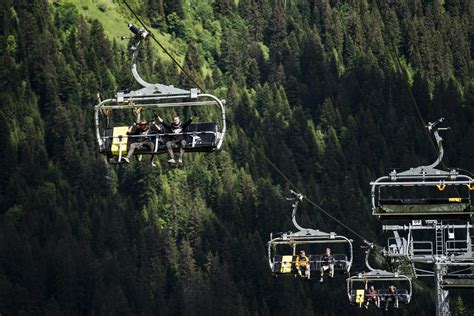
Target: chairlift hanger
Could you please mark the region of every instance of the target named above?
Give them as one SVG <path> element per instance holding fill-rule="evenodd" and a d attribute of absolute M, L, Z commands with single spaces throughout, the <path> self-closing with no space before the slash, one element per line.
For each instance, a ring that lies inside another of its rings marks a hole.
<path fill-rule="evenodd" d="M 301 227 L 296 220 L 296 214 L 299 203 L 304 198 L 301 194 L 291 191 L 291 194 L 295 197 L 287 199 L 294 201 L 292 205 L 292 221 L 297 231 L 281 233 L 275 239 L 271 233 L 270 241 L 267 244 L 269 265 L 272 272 L 276 275 L 280 274 L 295 275 L 294 267 L 296 252 L 296 246 L 302 245 L 321 244 L 329 246 L 337 244 L 343 244 L 347 246 L 348 250 L 348 254 L 332 254 L 336 260 L 335 265 L 335 271 L 345 273 L 349 273 L 353 260 L 352 240 L 344 236 L 338 235 L 334 232 L 327 233 L 317 230 Z M 310 264 L 308 268 L 319 276 L 319 267 L 322 263 L 319 255 L 308 254 Z M 284 245 L 292 247 L 292 254 L 278 255 L 277 249 Z"/>
<path fill-rule="evenodd" d="M 143 88 L 127 92 L 117 91 L 115 97 L 103 100 L 99 97 L 99 102 L 95 107 L 95 113 L 94 118 L 95 122 L 96 136 L 99 146 L 100 152 L 108 156 L 110 162 L 122 162 L 122 158 L 127 150 L 129 136 L 126 135 L 127 126 L 112 127 L 108 126 L 110 117 L 113 111 L 122 111 L 130 109 L 138 109 L 157 110 L 166 108 L 215 106 L 220 112 L 220 124 L 214 123 L 194 123 L 183 133 L 187 139 L 186 151 L 210 151 L 219 150 L 223 143 L 226 132 L 225 100 L 221 100 L 211 94 L 203 93 L 195 88 L 188 90 L 177 88 L 171 85 L 155 84 L 149 83 L 142 79 L 137 70 L 137 62 L 138 54 L 141 43 L 150 37 L 150 33 L 144 29 L 140 29 L 129 23 L 129 29 L 135 34 L 131 48 L 133 52 L 131 70 L 134 78 Z M 166 152 L 163 139 L 170 135 L 166 133 L 160 133 L 155 135 L 155 151 L 142 152 L 136 150 L 136 154 L 158 154 Z M 106 118 L 106 129 L 101 121 L 102 117 Z"/>

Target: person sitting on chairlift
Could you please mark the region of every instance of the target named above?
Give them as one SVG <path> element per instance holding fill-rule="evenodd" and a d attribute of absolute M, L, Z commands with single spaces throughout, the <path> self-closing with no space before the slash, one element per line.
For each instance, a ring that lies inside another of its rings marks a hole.
<path fill-rule="evenodd" d="M 140 149 L 145 147 L 150 149 L 150 152 L 153 153 L 154 151 L 154 143 L 147 137 L 131 137 L 133 142 L 130 146 L 127 156 L 123 158 L 125 162 L 129 163 L 130 159 L 133 154 L 135 150 Z M 130 126 L 127 132 L 127 135 L 137 136 L 140 135 L 147 135 L 148 129 L 149 131 L 150 126 L 146 120 L 141 120 L 138 124 L 136 123 Z M 154 156 L 152 153 L 151 160 L 152 167 L 156 166 L 153 161 Z"/>
<path fill-rule="evenodd" d="M 192 116 L 184 123 L 182 123 L 179 116 L 174 116 L 171 124 L 167 123 L 158 115 L 155 116 L 163 126 L 169 130 L 173 134 L 170 140 L 166 142 L 166 145 L 170 158 L 167 162 L 174 163 L 182 163 L 186 144 L 186 141 L 183 134 L 183 130 L 191 124 L 193 118 Z M 176 161 L 173 150 L 173 145 L 178 145 L 180 148 L 180 153 L 177 161 Z"/>
<path fill-rule="evenodd" d="M 370 302 L 374 303 L 377 307 L 380 307 L 380 298 L 377 294 L 377 290 L 375 290 L 374 286 L 370 286 L 369 290 L 367 292 L 367 298 L 365 306 L 365 307 L 367 310 Z"/>
<path fill-rule="evenodd" d="M 324 255 L 322 256 L 321 261 L 321 275 L 320 282 L 324 282 L 323 281 L 324 274 L 328 269 L 330 277 L 333 278 L 334 276 L 334 266 L 335 260 L 333 256 L 331 254 L 331 249 L 326 247 L 326 251 Z"/>
<path fill-rule="evenodd" d="M 302 277 L 310 278 L 309 277 L 309 258 L 305 255 L 305 251 L 303 250 L 301 250 L 298 256 L 297 256 L 295 265 L 299 275 Z"/>
<path fill-rule="evenodd" d="M 163 126 L 161 125 L 156 124 L 156 123 L 157 122 L 153 121 L 148 125 L 150 125 L 148 130 L 147 135 L 153 135 L 164 132 L 163 131 Z"/>
<path fill-rule="evenodd" d="M 386 312 L 388 310 L 388 306 L 390 301 L 394 301 L 394 307 L 397 308 L 398 308 L 398 297 L 396 294 L 397 290 L 396 286 L 392 284 L 388 287 L 388 291 L 385 308 Z"/>

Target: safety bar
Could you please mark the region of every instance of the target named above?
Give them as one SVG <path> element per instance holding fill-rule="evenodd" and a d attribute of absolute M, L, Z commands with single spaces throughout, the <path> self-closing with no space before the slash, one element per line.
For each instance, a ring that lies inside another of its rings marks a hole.
<path fill-rule="evenodd" d="M 433 253 L 433 243 L 430 241 L 412 241 L 412 251 L 414 255 L 419 254 L 424 255 L 429 254 L 427 255 L 432 255 Z M 425 248 L 416 248 L 416 245 L 429 245 L 429 247 Z"/>
<path fill-rule="evenodd" d="M 348 263 L 351 262 L 347 259 L 334 259 L 336 260 L 328 264 L 346 263 Z M 307 262 L 312 263 L 322 263 L 327 261 L 317 260 L 310 260 Z M 283 261 L 283 260 L 280 262 L 288 263 L 292 263 L 294 264 L 298 262 L 297 260 L 293 260 L 293 259 L 290 261 Z M 287 255 L 290 256 L 294 256 L 292 255 Z M 281 261 L 277 261 L 275 262 L 279 262 Z"/>
<path fill-rule="evenodd" d="M 459 175 L 455 177 L 458 178 L 466 178 L 466 180 L 462 181 L 449 180 L 445 180 L 440 183 L 440 181 L 414 181 L 392 182 L 383 182 L 371 183 L 378 186 L 437 186 L 441 184 L 444 185 L 461 185 L 474 184 L 474 179 L 471 178 L 467 176 Z M 439 176 L 435 177 L 431 177 L 434 178 L 439 178 Z"/>
<path fill-rule="evenodd" d="M 468 251 L 467 242 L 466 240 L 448 240 L 446 243 L 446 252 L 449 253 L 453 253 L 466 252 Z M 466 246 L 464 247 L 460 247 L 459 244 L 462 244 Z"/>
<path fill-rule="evenodd" d="M 172 133 L 149 134 L 145 135 L 129 135 L 109 136 L 101 136 L 102 139 L 110 139 L 127 137 L 130 138 L 144 138 L 148 137 L 167 136 L 171 136 L 186 135 L 205 134 L 217 134 L 217 132 L 205 131 L 199 131 L 195 132 L 183 132 L 178 134 Z"/>
<path fill-rule="evenodd" d="M 293 244 L 297 245 L 304 244 L 326 244 L 345 243 L 349 243 L 349 241 L 345 240 L 327 240 L 329 239 L 323 240 L 316 240 L 292 239 L 289 239 L 285 240 L 277 241 L 273 240 L 271 241 L 273 245 L 285 245 L 292 246 Z"/>

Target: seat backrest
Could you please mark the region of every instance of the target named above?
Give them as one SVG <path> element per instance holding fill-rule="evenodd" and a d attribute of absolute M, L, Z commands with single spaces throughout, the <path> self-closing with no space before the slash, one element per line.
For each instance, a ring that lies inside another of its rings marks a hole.
<path fill-rule="evenodd" d="M 281 271 L 282 257 L 281 255 L 275 255 L 273 259 L 273 268 L 272 272 L 279 273 Z"/>
<path fill-rule="evenodd" d="M 121 126 L 117 127 L 113 127 L 113 136 L 111 148 L 111 153 L 114 155 L 119 155 L 120 150 L 124 155 L 127 151 L 127 143 L 128 139 L 127 135 L 128 127 L 126 126 Z"/>
<path fill-rule="evenodd" d="M 281 264 L 281 268 L 280 272 L 283 273 L 291 273 L 292 271 L 293 260 L 293 256 L 289 255 L 283 255 L 282 258 Z"/>
<path fill-rule="evenodd" d="M 344 254 L 334 254 L 333 256 L 335 260 L 335 264 L 334 267 L 336 271 L 346 270 L 347 266 L 347 256 Z"/>
<path fill-rule="evenodd" d="M 187 141 L 186 149 L 190 151 L 212 151 L 215 149 L 216 143 L 217 125 L 214 123 L 193 123 L 188 126 L 184 131 L 184 132 L 193 134 L 186 134 L 185 137 L 186 143 Z"/>
<path fill-rule="evenodd" d="M 292 256 L 292 263 L 295 264 L 298 256 Z"/>
<path fill-rule="evenodd" d="M 333 256 L 336 262 L 341 261 L 347 261 L 347 255 L 343 254 L 334 254 Z"/>
<path fill-rule="evenodd" d="M 311 270 L 315 271 L 320 269 L 321 265 L 321 255 L 312 255 L 308 258 L 310 258 L 310 262 Z"/>
<path fill-rule="evenodd" d="M 111 150 L 112 139 L 113 133 L 113 128 L 105 128 L 103 132 L 103 136 L 104 146 L 100 148 L 100 151 L 103 152 L 110 152 Z"/>
<path fill-rule="evenodd" d="M 400 302 L 404 303 L 408 302 L 409 297 L 407 289 L 398 289 L 396 293 L 398 298 Z"/>
<path fill-rule="evenodd" d="M 202 131 L 209 132 L 217 132 L 217 124 L 212 122 L 203 122 L 201 123 L 193 123 L 188 126 L 184 131 L 187 132 L 204 132 Z"/>
<path fill-rule="evenodd" d="M 466 203 L 470 200 L 466 198 L 454 197 L 449 197 L 447 198 L 413 198 L 391 199 L 380 199 L 379 203 L 382 205 L 418 205 L 437 204 L 460 203 Z"/>
<path fill-rule="evenodd" d="M 356 292 L 356 303 L 363 303 L 365 298 L 365 290 L 363 289 L 357 289 Z"/>
<path fill-rule="evenodd" d="M 354 303 L 356 299 L 356 290 L 354 289 L 353 288 L 350 292 L 350 302 Z"/>
<path fill-rule="evenodd" d="M 282 261 L 282 256 L 280 255 L 275 255 L 274 257 L 274 261 L 272 262 L 276 263 L 278 262 L 281 263 Z"/>

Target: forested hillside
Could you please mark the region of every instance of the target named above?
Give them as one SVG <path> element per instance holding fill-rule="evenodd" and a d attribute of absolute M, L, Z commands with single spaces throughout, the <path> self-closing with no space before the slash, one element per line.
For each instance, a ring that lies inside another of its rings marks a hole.
<path fill-rule="evenodd" d="M 137 0 L 129 2 L 199 84 L 209 92 L 227 100 L 229 132 L 221 152 L 188 154 L 184 169 L 169 169 L 165 157 L 160 157 L 157 169 L 139 161 L 126 165 L 107 165 L 99 154 L 93 131 L 93 108 L 98 90 L 106 97 L 131 87 L 130 58 L 126 43 L 105 34 L 128 33 L 127 22 L 137 23 L 121 1 L 3 0 L 0 5 L 0 314 L 9 315 L 191 314 L 224 315 L 326 315 L 359 313 L 359 309 L 349 304 L 343 277 L 321 284 L 306 280 L 271 277 L 265 252 L 269 233 L 291 230 L 291 205 L 285 198 L 292 183 L 331 214 L 368 239 L 385 245 L 380 223 L 370 213 L 369 182 L 395 168 L 405 169 L 434 161 L 437 154 L 423 125 L 444 116 L 452 130 L 445 133 L 445 165 L 474 171 L 474 75 L 473 50 L 474 2 L 469 0 L 404 0 L 388 1 L 366 0 Z M 139 67 L 146 80 L 191 89 L 191 83 L 152 40 L 147 42 Z M 434 315 L 433 281 L 415 281 L 413 303 L 393 314 Z M 314 208 L 304 203 L 299 221 L 305 226 L 348 235 L 359 249 L 363 241 Z M 474 302 L 466 293 L 451 291 L 451 310 L 458 315 L 473 314 Z M 101 16 L 112 12 L 124 19 L 121 23 L 102 25 Z M 365 269 L 361 251 L 357 248 L 353 272 Z M 83 17 L 80 12 L 94 12 L 96 19 Z M 289 178 L 284 179 L 267 159 Z"/>

